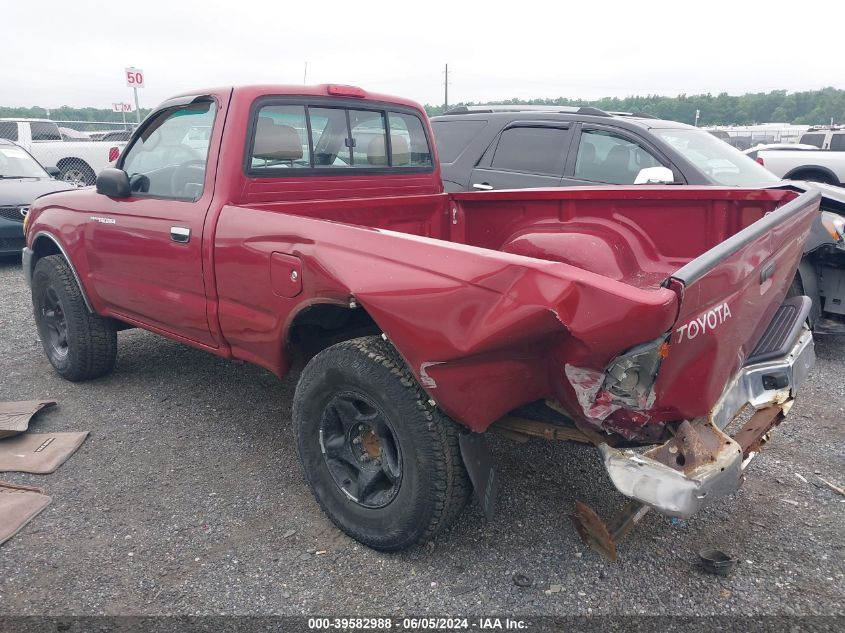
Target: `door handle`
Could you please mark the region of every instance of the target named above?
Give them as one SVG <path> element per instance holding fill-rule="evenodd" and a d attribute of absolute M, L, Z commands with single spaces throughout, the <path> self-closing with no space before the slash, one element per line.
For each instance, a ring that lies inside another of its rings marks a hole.
<path fill-rule="evenodd" d="M 495 187 L 491 186 L 489 183 L 483 182 L 485 183 L 473 183 L 472 187 L 479 190 L 491 190 Z"/>
<path fill-rule="evenodd" d="M 186 227 L 171 226 L 170 233 L 172 241 L 180 243 L 186 243 L 190 241 L 191 229 Z"/>

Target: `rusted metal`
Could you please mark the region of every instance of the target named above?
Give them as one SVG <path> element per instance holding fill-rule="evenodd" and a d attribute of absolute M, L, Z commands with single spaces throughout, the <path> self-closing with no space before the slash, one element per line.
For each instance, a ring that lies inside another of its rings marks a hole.
<path fill-rule="evenodd" d="M 743 450 L 743 457 L 747 458 L 751 453 L 758 452 L 768 438 L 768 433 L 784 419 L 785 414 L 783 405 L 775 405 L 757 411 L 749 420 L 733 437 Z"/>
<path fill-rule="evenodd" d="M 692 472 L 703 464 L 714 462 L 723 444 L 723 434 L 710 422 L 699 424 L 693 424 L 684 420 L 675 430 L 675 435 L 667 442 L 646 452 L 645 455 L 676 470 L 686 473 Z"/>
<path fill-rule="evenodd" d="M 584 543 L 610 561 L 617 561 L 617 545 L 645 515 L 649 511 L 649 507 L 636 501 L 630 500 L 622 508 L 609 522 L 605 523 L 591 507 L 580 501 L 575 501 L 575 511 L 569 516 Z"/>

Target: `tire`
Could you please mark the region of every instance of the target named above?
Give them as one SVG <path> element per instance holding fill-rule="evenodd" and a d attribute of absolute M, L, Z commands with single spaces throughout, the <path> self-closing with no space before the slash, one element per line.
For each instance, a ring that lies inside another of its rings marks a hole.
<path fill-rule="evenodd" d="M 394 552 L 429 540 L 453 522 L 467 503 L 472 488 L 459 449 L 460 428 L 431 402 L 391 345 L 380 337 L 370 336 L 341 342 L 319 353 L 304 368 L 295 392 L 292 415 L 299 455 L 306 479 L 319 505 L 332 521 L 349 536 L 374 549 Z"/>
<path fill-rule="evenodd" d="M 70 160 L 59 166 L 60 172 L 59 179 L 79 187 L 93 185 L 96 181 L 96 176 L 93 170 L 87 164 L 80 160 Z"/>
<path fill-rule="evenodd" d="M 32 286 L 32 297 L 36 324 L 41 341 L 48 359 L 58 373 L 67 380 L 77 382 L 99 377 L 112 371 L 116 363 L 117 340 L 116 330 L 110 321 L 88 311 L 81 291 L 68 264 L 61 255 L 53 255 L 38 260 L 33 273 Z"/>

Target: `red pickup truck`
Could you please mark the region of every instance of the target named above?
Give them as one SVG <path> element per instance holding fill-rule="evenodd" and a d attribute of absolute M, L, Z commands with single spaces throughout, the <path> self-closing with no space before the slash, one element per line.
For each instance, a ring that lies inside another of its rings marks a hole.
<path fill-rule="evenodd" d="M 432 537 L 458 515 L 474 486 L 484 509 L 490 509 L 495 482 L 482 434 L 491 428 L 517 440 L 532 435 L 595 443 L 617 488 L 633 500 L 625 515 L 606 526 L 584 505 L 574 516 L 584 538 L 609 545 L 649 508 L 681 518 L 740 485 L 745 465 L 787 410 L 814 361 L 812 337 L 805 324 L 810 305 L 806 297 L 785 298 L 819 205 L 818 193 L 703 187 L 570 188 L 445 194 L 428 120 L 418 104 L 344 85 L 236 87 L 195 92 L 166 101 L 141 124 L 114 169 L 103 170 L 95 187 L 40 197 L 28 214 L 23 269 L 31 285 L 36 324 L 49 361 L 61 376 L 77 382 L 114 369 L 118 330 L 138 326 L 224 357 L 253 362 L 282 377 L 298 357 L 304 359 L 291 414 L 304 473 L 320 506 L 342 530 L 369 546 L 393 551 Z M 756 411 L 750 422 L 731 436 L 726 428 L 742 410 Z"/>

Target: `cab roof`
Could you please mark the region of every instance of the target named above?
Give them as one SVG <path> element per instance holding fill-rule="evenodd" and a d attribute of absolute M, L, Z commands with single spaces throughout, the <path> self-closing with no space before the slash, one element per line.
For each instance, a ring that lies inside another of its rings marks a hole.
<path fill-rule="evenodd" d="M 196 96 L 218 94 L 231 91 L 235 97 L 244 98 L 251 100 L 265 96 L 330 97 L 385 103 L 410 107 L 424 113 L 424 108 L 417 102 L 401 97 L 368 91 L 360 87 L 340 84 L 297 85 L 282 84 L 257 84 L 193 90 L 177 95 L 167 100 Z"/>

